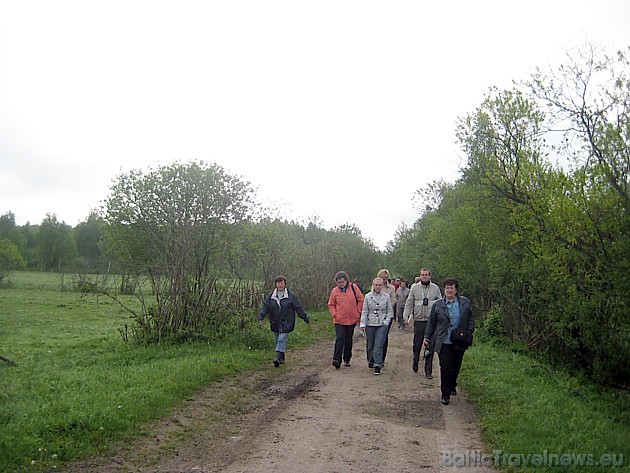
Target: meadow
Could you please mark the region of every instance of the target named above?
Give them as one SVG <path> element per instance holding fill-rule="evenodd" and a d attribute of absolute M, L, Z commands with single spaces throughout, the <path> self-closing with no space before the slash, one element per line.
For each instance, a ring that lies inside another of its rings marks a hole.
<path fill-rule="evenodd" d="M 144 434 L 143 426 L 166 415 L 172 409 L 208 385 L 239 373 L 267 368 L 273 356 L 273 338 L 266 323 L 238 336 L 179 344 L 145 345 L 125 341 L 120 331 L 133 322 L 120 305 L 105 297 L 62 291 L 60 277 L 54 273 L 16 272 L 12 278 L 12 287 L 0 288 L 0 355 L 13 361 L 16 365 L 0 362 L 0 471 L 48 471 L 75 459 L 97 454 L 106 454 L 116 442 Z M 627 391 L 599 387 L 582 377 L 556 368 L 514 345 L 480 336 L 465 356 L 460 383 L 471 401 L 477 405 L 480 426 L 487 446 L 486 452 L 469 452 L 468 460 L 462 456 L 453 458 L 454 466 L 486 454 L 485 460 L 502 471 L 515 472 L 568 471 L 628 471 L 630 404 Z M 328 312 L 310 312 L 311 325 L 298 323 L 290 342 L 293 349 L 335 335 Z M 125 305 L 138 304 L 134 297 L 123 298 Z"/>
<path fill-rule="evenodd" d="M 105 452 L 116 441 L 136 435 L 145 422 L 162 417 L 174 406 L 193 395 L 196 390 L 234 374 L 259 367 L 273 358 L 273 337 L 266 323 L 248 333 L 225 340 L 200 341 L 174 345 L 146 346 L 125 342 L 120 332 L 133 322 L 120 305 L 105 297 L 60 291 L 61 279 L 55 273 L 16 272 L 11 279 L 12 287 L 0 289 L 0 355 L 16 364 L 0 363 L 0 471 L 45 471 L 74 459 Z M 308 326 L 298 323 L 290 345 L 296 347 L 313 342 L 331 330 L 328 313 L 309 313 L 313 323 Z M 138 302 L 132 296 L 123 300 L 129 306 Z"/>
<path fill-rule="evenodd" d="M 630 413 L 630 399 L 628 392 L 599 386 L 580 375 L 554 367 L 542 359 L 533 357 L 524 348 L 502 341 L 488 341 L 475 345 L 467 351 L 462 368 L 461 381 L 470 400 L 476 404 L 483 437 L 489 454 L 486 458 L 491 465 L 508 472 L 570 472 L 629 471 Z"/>

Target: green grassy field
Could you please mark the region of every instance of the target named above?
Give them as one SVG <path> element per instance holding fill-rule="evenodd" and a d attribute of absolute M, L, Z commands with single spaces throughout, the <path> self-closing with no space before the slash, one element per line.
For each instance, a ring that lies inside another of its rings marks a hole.
<path fill-rule="evenodd" d="M 60 277 L 49 273 L 19 272 L 13 276 L 13 287 L 0 289 L 0 355 L 14 361 L 15 367 L 0 362 L 0 471 L 47 471 L 70 460 L 108 451 L 114 442 L 142 434 L 142 426 L 167 414 L 169 410 L 209 384 L 241 372 L 268 366 L 273 354 L 273 338 L 267 324 L 257 327 L 250 333 L 230 340 L 144 347 L 123 341 L 119 329 L 130 323 L 129 315 L 117 304 L 106 298 L 60 291 Z M 488 447 L 485 453 L 501 452 L 484 459 L 503 470 L 512 472 L 568 471 L 628 471 L 630 405 L 627 392 L 599 388 L 508 347 L 477 343 L 465 355 L 460 382 L 478 408 L 483 435 Z M 292 349 L 325 337 L 332 341 L 334 330 L 327 312 L 309 313 L 314 323 L 308 326 L 299 321 L 289 341 Z M 560 466 L 532 466 L 539 462 L 554 462 L 550 455 L 570 455 L 559 459 Z M 466 460 L 462 455 L 451 458 L 454 466 Z M 607 459 L 612 466 L 606 467 L 591 464 Z M 134 298 L 126 298 L 125 303 L 134 304 Z"/>
<path fill-rule="evenodd" d="M 0 289 L 0 355 L 15 362 L 14 367 L 0 362 L 0 471 L 26 470 L 43 471 L 73 459 L 105 451 L 112 442 L 133 435 L 143 423 L 163 416 L 171 408 L 202 387 L 236 373 L 256 368 L 271 360 L 273 353 L 273 337 L 266 323 L 249 334 L 226 341 L 189 343 L 146 347 L 124 342 L 119 329 L 130 323 L 129 316 L 119 305 L 104 297 L 88 296 L 82 300 L 80 294 L 60 291 L 60 279 L 56 274 L 19 272 L 12 277 L 13 287 Z M 311 313 L 312 325 L 298 323 L 290 341 L 291 348 L 310 343 L 322 336 L 330 336 L 332 325 L 327 313 Z M 127 298 L 126 303 L 133 304 L 134 298 Z"/>
<path fill-rule="evenodd" d="M 505 471 L 516 472 L 565 472 L 628 471 L 630 448 L 630 401 L 628 393 L 599 387 L 554 368 L 519 351 L 512 351 L 506 346 L 494 346 L 490 344 L 478 344 L 467 351 L 462 368 L 461 380 L 471 400 L 476 403 L 480 416 L 480 424 L 489 453 L 496 453 L 487 459 Z"/>

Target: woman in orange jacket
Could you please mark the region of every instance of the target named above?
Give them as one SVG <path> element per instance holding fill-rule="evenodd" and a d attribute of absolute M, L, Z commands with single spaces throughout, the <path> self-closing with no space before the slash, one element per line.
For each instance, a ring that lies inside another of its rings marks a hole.
<path fill-rule="evenodd" d="M 356 324 L 360 321 L 360 317 L 363 305 L 364 296 L 358 286 L 350 282 L 347 273 L 343 271 L 340 271 L 335 274 L 335 280 L 337 285 L 331 292 L 328 303 L 328 307 L 333 319 L 335 326 L 336 337 L 334 349 L 332 365 L 339 370 L 343 358 L 344 366 L 350 366 L 350 361 L 352 354 L 353 335 Z"/>

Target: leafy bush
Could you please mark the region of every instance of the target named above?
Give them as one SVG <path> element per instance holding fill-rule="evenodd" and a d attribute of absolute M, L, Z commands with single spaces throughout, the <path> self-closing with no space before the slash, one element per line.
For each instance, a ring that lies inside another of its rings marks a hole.
<path fill-rule="evenodd" d="M 17 247 L 8 239 L 0 239 L 0 286 L 6 283 L 7 278 L 11 275 L 12 271 L 25 268 L 26 264 Z"/>

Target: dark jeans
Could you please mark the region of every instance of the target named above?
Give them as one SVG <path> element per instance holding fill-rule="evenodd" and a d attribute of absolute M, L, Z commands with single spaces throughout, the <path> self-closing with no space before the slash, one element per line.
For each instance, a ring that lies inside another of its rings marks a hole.
<path fill-rule="evenodd" d="M 442 398 L 450 399 L 451 391 L 456 389 L 457 384 L 457 380 L 464 356 L 465 350 L 455 349 L 452 344 L 442 344 L 439 354 L 441 385 Z"/>
<path fill-rule="evenodd" d="M 388 339 L 389 332 L 393 323 L 393 320 L 395 319 L 392 318 L 387 328 L 387 334 L 383 347 L 383 363 L 385 362 L 386 354 L 387 353 Z"/>
<path fill-rule="evenodd" d="M 419 362 L 420 356 L 422 350 L 425 330 L 427 325 L 427 321 L 414 321 L 413 353 L 413 363 L 415 364 Z M 425 375 L 432 374 L 432 366 L 434 354 L 432 345 L 428 347 L 424 363 Z"/>
<path fill-rule="evenodd" d="M 334 348 L 333 361 L 337 361 L 341 364 L 342 358 L 344 362 L 349 362 L 352 356 L 353 336 L 355 328 L 355 325 L 348 325 L 334 324 L 335 328 L 336 336 L 335 344 Z"/>
<path fill-rule="evenodd" d="M 404 329 L 406 328 L 403 317 L 404 309 L 404 304 L 397 308 L 396 319 L 397 317 L 398 327 L 400 329 Z"/>

